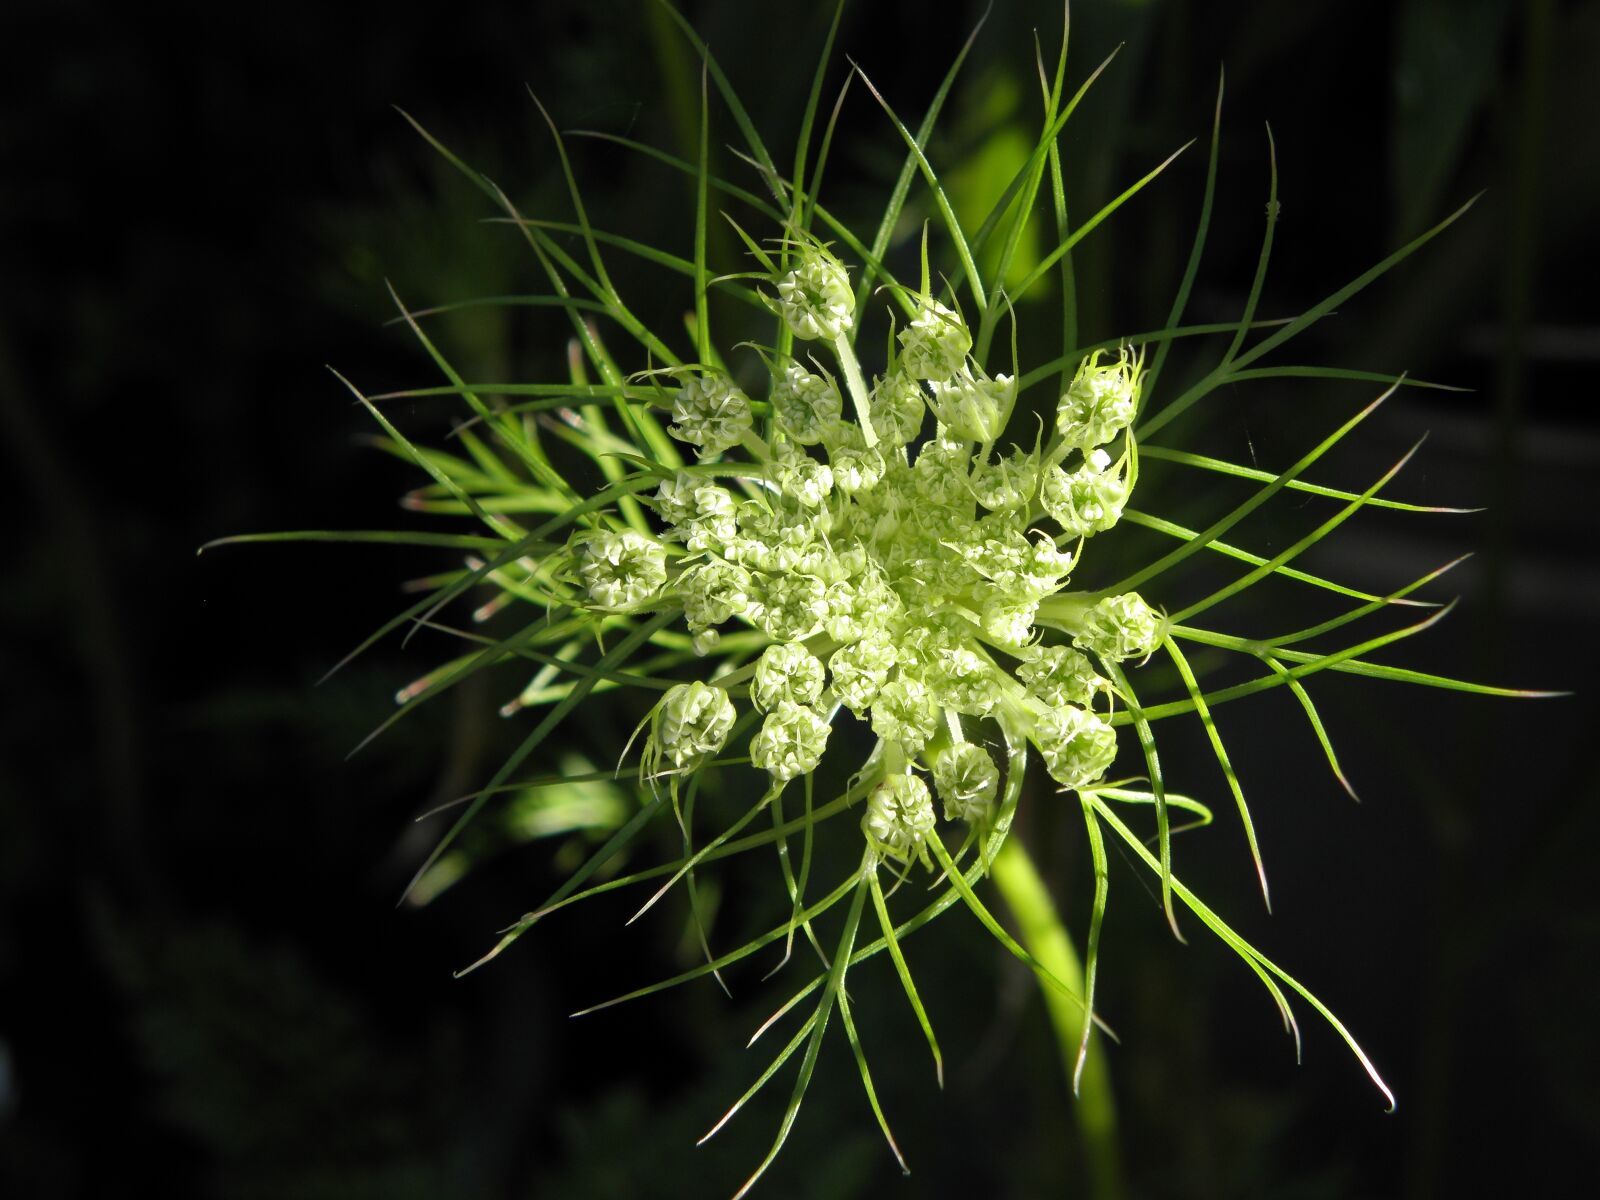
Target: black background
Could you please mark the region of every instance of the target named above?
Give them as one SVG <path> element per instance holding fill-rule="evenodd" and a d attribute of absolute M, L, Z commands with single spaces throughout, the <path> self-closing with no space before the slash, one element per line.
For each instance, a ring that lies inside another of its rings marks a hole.
<path fill-rule="evenodd" d="M 687 112 L 669 100 L 696 66 L 643 3 L 147 6 L 15 1 L 0 21 L 0 415 L 4 428 L 0 804 L 0 1192 L 14 1196 L 712 1196 L 728 1194 L 764 1150 L 778 1110 L 759 1106 L 703 1150 L 691 1145 L 761 1065 L 735 1049 L 774 1001 L 750 971 L 729 1003 L 708 983 L 574 1023 L 564 1013 L 677 968 L 679 928 L 622 931 L 616 906 L 553 920 L 492 968 L 458 982 L 449 975 L 561 877 L 549 844 L 507 851 L 426 908 L 393 908 L 431 833 L 411 816 L 489 775 L 511 733 L 492 714 L 521 681 L 482 679 L 344 759 L 441 647 L 389 642 L 319 688 L 316 678 L 401 603 L 395 585 L 441 564 L 411 552 L 301 546 L 194 552 L 219 535 L 269 529 L 396 526 L 408 470 L 360 443 L 372 431 L 324 363 L 373 391 L 433 381 L 413 343 L 390 327 L 386 278 L 413 304 L 536 287 L 530 266 L 389 105 L 401 104 L 541 213 L 567 216 L 554 155 L 523 85 L 533 86 L 561 126 L 602 128 L 682 151 Z M 1592 3 L 1084 3 L 1075 4 L 1072 79 L 1126 45 L 1068 131 L 1074 193 L 1099 203 L 1191 136 L 1203 139 L 1080 256 L 1086 333 L 1159 327 L 1194 224 L 1218 65 L 1228 74 L 1217 217 L 1191 315 L 1225 321 L 1238 313 L 1255 263 L 1271 120 L 1284 205 L 1262 313 L 1297 313 L 1481 189 L 1486 195 L 1456 226 L 1315 330 L 1290 357 L 1443 380 L 1470 393 L 1404 392 L 1384 408 L 1329 481 L 1360 488 L 1426 430 L 1433 435 L 1393 493 L 1430 504 L 1488 505 L 1478 515 L 1357 519 L 1315 562 L 1382 591 L 1462 552 L 1477 555 L 1432 592 L 1462 601 L 1446 622 L 1387 661 L 1576 697 L 1512 702 L 1332 679 L 1317 695 L 1363 804 L 1342 796 L 1289 700 L 1275 695 L 1224 713 L 1266 849 L 1277 913 L 1263 918 L 1226 797 L 1196 730 L 1175 731 L 1171 755 L 1225 818 L 1188 853 L 1197 888 L 1331 1003 L 1378 1061 L 1401 1099 L 1392 1116 L 1312 1013 L 1301 1067 L 1252 978 L 1212 942 L 1173 945 L 1135 872 L 1116 862 L 1101 1000 L 1125 1041 L 1110 1057 L 1134 1195 L 1441 1196 L 1475 1186 L 1555 1196 L 1600 1137 L 1592 847 L 1595 835 L 1596 417 L 1600 6 Z M 915 1174 L 902 1183 L 876 1137 L 843 1045 L 831 1047 L 791 1144 L 758 1195 L 1049 1196 L 1081 1190 L 1068 1102 L 1031 980 L 958 916 L 923 949 L 936 1021 L 943 1004 L 951 1080 L 939 1095 L 889 974 L 861 984 L 886 1100 Z M 828 15 L 821 6 L 709 2 L 687 6 L 775 146 L 791 138 Z M 979 9 L 885 1 L 851 6 L 839 39 L 902 113 L 919 115 Z M 1311 385 L 1216 396 L 1195 438 L 1281 467 L 1368 392 Z M 1032 120 L 1031 28 L 1054 45 L 1057 8 L 998 0 L 951 103 L 936 162 L 969 154 L 1007 76 Z M 686 185 L 609 148 L 580 145 L 574 155 L 599 222 L 688 253 Z M 857 87 L 827 184 L 842 210 L 868 212 L 899 152 L 893 133 Z M 552 324 L 488 317 L 446 323 L 455 351 L 486 373 L 560 371 Z M 1081 912 L 1085 854 L 1067 825 L 1041 814 L 1027 829 L 1068 913 Z M 602 744 L 621 718 L 598 710 L 576 724 L 572 745 Z M 418 437 L 446 429 L 441 405 L 401 408 Z M 644 307 L 670 325 L 683 301 L 650 293 Z M 715 142 L 737 140 L 725 111 L 713 108 Z M 756 179 L 721 150 L 719 170 Z"/>

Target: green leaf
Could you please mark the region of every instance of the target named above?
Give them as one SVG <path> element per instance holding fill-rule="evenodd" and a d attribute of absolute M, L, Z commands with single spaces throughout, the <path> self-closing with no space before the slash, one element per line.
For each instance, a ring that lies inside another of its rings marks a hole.
<path fill-rule="evenodd" d="M 1171 637 L 1163 638 L 1162 645 L 1178 670 L 1203 725 L 1217 762 L 1223 773 L 1239 812 L 1267 911 L 1271 911 L 1270 894 L 1258 842 L 1250 812 L 1241 787 L 1206 701 L 1188 661 Z"/>
<path fill-rule="evenodd" d="M 1356 599 L 1384 603 L 1383 598 L 1292 568 L 1280 566 L 1273 572 L 1288 578 Z M 1144 527 L 1184 541 L 1192 540 L 1200 535 L 1186 527 L 1137 510 L 1125 509 L 1121 518 L 1130 524 Z M 1213 538 L 1204 547 L 1220 555 L 1259 566 L 1268 562 L 1265 557 L 1238 548 Z"/>
<path fill-rule="evenodd" d="M 774 1141 L 767 1154 L 735 1195 L 733 1200 L 742 1200 L 774 1161 L 790 1132 L 811 1079 L 831 1011 L 836 1000 L 842 999 L 844 979 L 850 959 L 865 897 L 868 890 L 865 876 L 870 868 L 865 862 L 853 881 L 854 893 L 837 950 L 818 1004 L 795 1085 Z M 863 1076 L 867 1079 L 863 1062 Z"/>
<path fill-rule="evenodd" d="M 1177 925 L 1172 902 L 1171 877 L 1171 833 L 1164 780 L 1154 735 L 1150 727 L 1148 713 L 1143 709 L 1126 676 L 1118 664 L 1109 660 L 1102 660 L 1102 666 L 1127 704 L 1126 719 L 1134 725 L 1148 774 L 1157 822 L 1163 909 L 1174 937 L 1180 942 L 1185 941 Z"/>
<path fill-rule="evenodd" d="M 1319 459 L 1387 399 L 1396 389 L 1392 387 L 1348 420 L 1285 471 L 1275 477 L 1248 500 L 1208 527 L 1193 539 L 1142 569 L 1128 576 L 1102 593 L 1108 595 L 1134 590 L 1146 581 L 1166 571 L 1205 547 L 1211 541 L 1244 519 Z"/>
<path fill-rule="evenodd" d="M 942 1056 L 937 1039 L 898 942 L 877 875 L 875 870 L 869 877 L 872 899 L 886 945 L 905 993 L 929 1046 L 933 1058 L 938 1085 L 942 1090 L 944 1079 Z"/>
<path fill-rule="evenodd" d="M 924 841 L 942 868 L 946 878 L 962 900 L 988 932 L 1009 952 L 1030 968 L 1045 983 L 1083 1007 L 1084 1002 L 1081 996 L 1041 964 L 1034 956 L 1007 933 L 974 892 L 970 883 L 956 866 L 942 842 L 935 834 Z"/>
<path fill-rule="evenodd" d="M 1269 482 L 1276 477 L 1270 472 L 1244 466 L 1206 456 L 1160 446 L 1139 445 L 1140 458 L 1168 461 L 1194 468 L 1261 482 Z M 1421 505 L 1373 497 L 1365 501 L 1368 507 L 1416 513 L 1465 514 L 1482 511 L 1482 509 Z M 1328 498 L 1349 501 L 1358 498 L 1355 493 L 1318 485 L 1295 479 L 1285 485 L 1290 490 Z"/>
<path fill-rule="evenodd" d="M 1213 118 L 1211 139 L 1199 218 L 1189 257 L 1165 327 L 1168 337 L 1162 339 L 1144 380 L 1142 396 L 1154 395 L 1171 346 L 1171 336 L 1175 334 L 1189 299 L 1203 253 L 1213 209 L 1220 141 L 1220 124 L 1225 85 L 1225 71 L 1219 67 L 1218 86 Z"/>
<path fill-rule="evenodd" d="M 1172 886 L 1179 899 L 1209 928 L 1251 967 L 1267 986 L 1287 1023 L 1294 1028 L 1286 1001 L 1270 977 L 1274 977 L 1302 997 L 1327 1021 L 1356 1057 L 1371 1080 L 1386 1098 L 1391 1113 L 1395 1106 L 1394 1096 L 1368 1057 L 1345 1027 L 1326 1006 L 1294 978 L 1250 945 L 1177 879 L 1172 878 Z M 1153 870 L 1159 870 L 1159 864 L 1140 840 L 1116 815 L 1113 810 L 1090 796 L 1099 816 L 1110 824 L 1129 847 Z M 1298 1030 L 1295 1034 L 1298 1047 Z"/>
<path fill-rule="evenodd" d="M 858 65 L 852 62 L 854 68 L 907 144 L 909 152 L 913 155 L 930 190 L 963 267 L 977 310 L 981 313 L 987 308 L 987 297 L 969 245 L 943 187 L 917 139 L 895 113 L 893 109 Z"/>
<path fill-rule="evenodd" d="M 1353 498 L 1336 514 L 1323 522 L 1310 532 L 1247 574 L 1172 615 L 1173 621 L 1182 621 L 1228 599 L 1270 575 L 1279 572 L 1286 563 L 1325 538 L 1371 500 L 1409 461 L 1421 444 L 1420 439 L 1402 458 L 1361 495 Z"/>
<path fill-rule="evenodd" d="M 433 849 L 407 885 L 400 898 L 402 904 L 416 883 L 455 840 L 487 801 L 492 790 L 505 783 L 521 764 L 554 730 L 572 709 L 587 696 L 594 683 L 593 677 L 579 680 L 568 697 L 556 705 L 512 753 Z M 630 633 L 600 659 L 599 667 L 606 668 L 621 664 L 656 631 L 677 616 L 676 611 L 655 616 Z"/>
<path fill-rule="evenodd" d="M 1476 196 L 1439 223 L 1409 242 L 1348 284 L 1339 289 L 1233 360 L 1233 366 L 1242 368 L 1257 360 L 1294 337 L 1386 273 L 1464 215 L 1476 201 Z M 1143 441 L 1188 409 L 1194 403 L 1220 384 L 1226 372 L 1213 370 L 1136 429 L 1134 435 Z"/>
<path fill-rule="evenodd" d="M 899 223 L 913 177 L 916 173 L 922 147 L 927 144 L 951 89 L 988 15 L 987 8 L 961 47 L 935 93 L 893 187 L 873 241 L 870 254 L 857 285 L 856 310 L 864 309 L 875 275 L 888 279 L 877 264 L 884 259 L 895 229 Z M 861 326 L 858 322 L 851 332 L 852 339 Z"/>
<path fill-rule="evenodd" d="M 197 550 L 197 554 L 220 546 L 282 542 L 317 542 L 383 544 L 482 550 L 489 550 L 505 544 L 503 539 L 494 537 L 409 531 L 327 530 L 300 530 L 226 536 L 206 542 Z"/>

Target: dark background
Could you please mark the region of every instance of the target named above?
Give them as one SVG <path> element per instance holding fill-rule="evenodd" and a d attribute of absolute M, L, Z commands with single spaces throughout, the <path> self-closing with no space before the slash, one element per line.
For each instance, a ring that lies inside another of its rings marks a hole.
<path fill-rule="evenodd" d="M 396 585 L 446 562 L 410 551 L 278 546 L 194 554 L 209 538 L 263 529 L 395 527 L 410 472 L 361 443 L 372 428 L 322 364 L 374 391 L 434 381 L 392 314 L 383 279 L 414 305 L 539 287 L 525 256 L 389 106 L 401 104 L 540 214 L 567 217 L 551 145 L 522 86 L 531 83 L 562 126 L 610 129 L 686 154 L 698 64 L 644 3 L 147 6 L 13 2 L 0 23 L 0 402 L 7 565 L 0 587 L 0 1193 L 10 1196 L 715 1196 L 729 1193 L 766 1147 L 787 1082 L 705 1149 L 691 1144 L 764 1064 L 736 1048 L 780 996 L 745 971 L 730 1003 L 708 982 L 574 1023 L 564 1014 L 695 961 L 677 913 L 622 931 L 622 907 L 600 905 L 544 924 L 489 970 L 452 980 L 503 925 L 550 892 L 568 860 L 552 841 L 506 849 L 426 907 L 393 905 L 433 832 L 410 818 L 486 778 L 516 730 L 493 717 L 521 677 L 482 677 L 345 759 L 441 646 L 390 641 L 318 688 L 317 677 L 402 603 Z M 1433 435 L 1392 494 L 1426 503 L 1489 506 L 1471 516 L 1362 516 L 1319 552 L 1314 567 L 1383 591 L 1468 550 L 1477 554 L 1431 593 L 1462 600 L 1447 622 L 1386 660 L 1496 683 L 1578 691 L 1562 700 L 1497 701 L 1324 676 L 1316 694 L 1363 803 L 1345 799 L 1282 693 L 1218 710 L 1262 832 L 1277 912 L 1263 918 L 1225 793 L 1196 729 L 1173 729 L 1168 767 L 1224 817 L 1179 848 L 1197 889 L 1331 1004 L 1374 1056 L 1401 1099 L 1389 1116 L 1341 1045 L 1308 1011 L 1302 1067 L 1249 972 L 1199 932 L 1177 947 L 1129 864 L 1115 861 L 1101 1004 L 1124 1038 L 1110 1057 L 1131 1191 L 1150 1196 L 1447 1196 L 1473 1187 L 1561 1195 L 1600 1139 L 1592 849 L 1595 839 L 1596 416 L 1600 4 L 1501 0 L 1199 4 L 1075 4 L 1072 80 L 1121 42 L 1125 48 L 1069 128 L 1068 166 L 1077 212 L 1103 201 L 1191 136 L 1203 142 L 1084 246 L 1079 262 L 1086 335 L 1160 326 L 1194 226 L 1218 64 L 1228 76 L 1217 213 L 1191 316 L 1232 320 L 1254 268 L 1267 181 L 1263 121 L 1275 132 L 1284 209 L 1262 314 L 1298 312 L 1482 189 L 1466 218 L 1279 358 L 1416 374 L 1473 390 L 1402 393 L 1327 465 L 1328 482 L 1360 488 L 1426 430 Z M 878 1140 L 843 1043 L 830 1044 L 792 1142 L 758 1195 L 1075 1195 L 1081 1169 L 1068 1103 L 1032 980 L 959 915 L 912 952 L 945 1041 L 950 1077 L 939 1095 L 889 971 L 862 972 L 858 1000 L 892 1120 L 915 1173 L 902 1183 Z M 828 14 L 822 6 L 708 2 L 687 6 L 775 147 L 791 139 Z M 951 102 L 933 158 L 982 193 L 984 129 L 1033 122 L 1030 29 L 1054 46 L 1057 7 L 998 0 Z M 881 1 L 851 6 L 840 39 L 903 114 L 918 116 L 979 9 Z M 1307 383 L 1215 395 L 1188 433 L 1228 454 L 1283 466 L 1371 391 Z M 687 184 L 607 146 L 573 147 L 597 222 L 688 253 Z M 549 378 L 561 370 L 558 322 L 485 310 L 441 323 L 441 339 L 481 377 Z M 837 209 L 868 214 L 900 154 L 892 129 L 855 88 L 826 187 Z M 1039 789 L 1025 831 L 1078 929 L 1085 851 Z M 1152 471 L 1149 485 L 1179 517 L 1214 481 Z M 597 706 L 574 724 L 570 747 L 604 746 L 621 718 Z M 397 410 L 419 438 L 448 429 L 441 403 Z M 645 294 L 644 310 L 670 326 L 683 291 Z M 1276 610 L 1239 616 L 1239 630 L 1296 625 Z M 755 176 L 721 150 L 717 168 L 755 187 Z M 719 107 L 713 141 L 737 140 Z"/>

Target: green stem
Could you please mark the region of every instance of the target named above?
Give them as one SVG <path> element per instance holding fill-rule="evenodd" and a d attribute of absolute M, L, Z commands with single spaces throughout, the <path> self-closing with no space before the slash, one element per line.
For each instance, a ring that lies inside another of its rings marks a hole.
<path fill-rule="evenodd" d="M 1021 941 L 1041 965 L 1081 996 L 1084 977 L 1079 957 L 1049 893 L 1019 836 L 1008 837 L 993 861 L 991 877 L 1017 922 Z M 1084 1149 L 1092 1196 L 1105 1200 L 1126 1195 L 1117 1141 L 1115 1109 L 1107 1066 L 1098 1040 L 1091 1040 L 1074 1109 Z M 1041 984 L 1043 997 L 1060 1051 L 1063 1073 L 1070 1086 L 1078 1054 L 1083 1017 L 1082 1009 L 1073 999 Z"/>
<path fill-rule="evenodd" d="M 872 449 L 879 441 L 871 422 L 870 405 L 870 395 L 861 372 L 859 364 L 846 334 L 842 333 L 832 343 L 846 381 L 847 389 L 854 403 L 858 423 L 861 429 L 866 447 Z"/>

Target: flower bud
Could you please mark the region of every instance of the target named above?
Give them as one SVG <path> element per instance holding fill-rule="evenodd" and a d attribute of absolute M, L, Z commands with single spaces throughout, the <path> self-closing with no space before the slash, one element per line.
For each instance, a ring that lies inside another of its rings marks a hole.
<path fill-rule="evenodd" d="M 812 445 L 821 441 L 825 433 L 840 423 L 842 412 L 842 399 L 836 385 L 825 377 L 811 373 L 801 366 L 790 363 L 775 378 L 769 395 L 778 425 L 794 441 L 803 445 Z"/>
<path fill-rule="evenodd" d="M 750 741 L 750 759 L 755 767 L 767 770 L 775 781 L 784 782 L 813 771 L 822 757 L 830 730 L 829 724 L 812 708 L 784 701 L 768 714 L 761 728 Z"/>
<path fill-rule="evenodd" d="M 736 516 L 736 503 L 732 494 L 725 488 L 700 478 L 686 498 L 687 515 L 674 532 L 682 537 L 691 552 L 722 551 L 733 541 L 737 533 Z"/>
<path fill-rule="evenodd" d="M 757 624 L 775 641 L 797 641 L 810 637 L 819 630 L 828 613 L 825 585 L 816 577 L 786 573 L 767 576 L 763 590 L 762 608 Z"/>
<path fill-rule="evenodd" d="M 871 398 L 870 417 L 874 430 L 882 441 L 892 446 L 904 446 L 914 441 L 920 433 L 925 420 L 927 405 L 922 388 L 916 377 L 902 369 L 877 380 Z"/>
<path fill-rule="evenodd" d="M 691 473 L 680 471 L 672 478 L 662 480 L 654 497 L 654 506 L 662 521 L 670 527 L 677 527 L 694 512 L 693 492 L 703 482 Z M 669 528 L 669 535 L 681 539 L 682 535 L 676 528 Z"/>
<path fill-rule="evenodd" d="M 1076 706 L 1068 705 L 1049 709 L 1037 719 L 1032 737 L 1040 751 L 1050 775 L 1066 789 L 1081 788 L 1097 782 L 1114 761 L 1117 747 L 1115 729 L 1098 715 Z"/>
<path fill-rule="evenodd" d="M 1104 660 L 1117 661 L 1145 656 L 1155 648 L 1162 636 L 1161 619 L 1136 592 L 1101 599 L 1089 609 L 1083 620 L 1083 627 L 1074 638 L 1074 644 L 1099 656 Z"/>
<path fill-rule="evenodd" d="M 738 565 L 716 558 L 712 558 L 688 568 L 677 579 L 676 588 L 689 628 L 696 633 L 750 611 L 753 604 L 751 593 L 754 584 L 748 571 Z"/>
<path fill-rule="evenodd" d="M 960 316 L 937 300 L 924 296 L 918 313 L 900 333 L 901 352 L 899 362 L 900 369 L 918 379 L 942 381 L 949 379 L 961 370 L 972 345 L 970 334 Z"/>
<path fill-rule="evenodd" d="M 922 447 L 913 466 L 913 484 L 917 501 L 939 508 L 970 502 L 968 470 L 971 459 L 969 448 L 964 442 L 940 434 Z"/>
<path fill-rule="evenodd" d="M 1011 455 L 994 462 L 981 464 L 974 471 L 970 481 L 973 492 L 979 503 L 989 510 L 997 512 L 1011 512 L 1030 504 L 1038 487 L 1039 477 L 1039 461 L 1037 456 L 1017 450 Z"/>
<path fill-rule="evenodd" d="M 1010 416 L 1016 397 L 1015 380 L 1002 374 L 993 378 L 977 377 L 962 369 L 946 382 L 933 382 L 930 386 L 933 394 L 932 405 L 936 416 L 951 438 L 988 445 L 998 438 Z"/>
<path fill-rule="evenodd" d="M 806 245 L 799 248 L 799 264 L 777 282 L 778 297 L 774 307 L 795 337 L 806 340 L 821 339 L 834 340 L 853 326 L 854 297 L 846 269 L 832 254 L 820 246 Z"/>
<path fill-rule="evenodd" d="M 1089 453 L 1083 466 L 1069 474 L 1058 466 L 1052 466 L 1044 473 L 1040 493 L 1040 503 L 1070 537 L 1084 537 L 1108 530 L 1119 520 L 1130 490 L 1123 472 L 1110 470 L 1110 460 L 1103 450 L 1095 449 Z"/>
<path fill-rule="evenodd" d="M 911 753 L 917 752 L 932 738 L 938 727 L 940 709 L 924 683 L 902 671 L 900 675 L 882 686 L 870 710 L 873 732 L 887 742 L 898 743 Z"/>
<path fill-rule="evenodd" d="M 772 478 L 784 495 L 790 497 L 805 508 L 814 509 L 824 504 L 833 486 L 833 473 L 829 466 L 816 460 L 786 442 L 779 453 L 774 456 L 771 467 Z"/>
<path fill-rule="evenodd" d="M 966 715 L 982 717 L 990 714 L 1001 698 L 992 666 L 981 656 L 966 646 L 952 645 L 933 651 L 925 676 L 937 704 Z"/>
<path fill-rule="evenodd" d="M 783 702 L 804 706 L 814 705 L 821 695 L 824 684 L 824 667 L 820 660 L 798 642 L 769 645 L 757 662 L 751 688 L 751 698 L 756 708 L 762 711 L 771 711 Z"/>
<path fill-rule="evenodd" d="M 882 479 L 886 469 L 885 459 L 876 448 L 867 448 L 857 426 L 842 424 L 835 428 L 835 434 L 843 430 L 845 434 L 828 447 L 834 486 L 847 497 L 873 491 Z"/>
<path fill-rule="evenodd" d="M 1066 445 L 1084 450 L 1107 444 L 1133 421 L 1137 411 L 1141 381 L 1141 373 L 1137 361 L 1129 359 L 1124 351 L 1115 364 L 1100 366 L 1100 351 L 1082 362 L 1067 390 L 1060 398 L 1057 415 L 1057 428 Z"/>
<path fill-rule="evenodd" d="M 878 847 L 893 857 L 905 861 L 921 854 L 924 840 L 935 833 L 936 819 L 928 786 L 919 776 L 907 772 L 887 775 L 869 796 L 866 813 L 862 823 L 863 830 Z"/>
<path fill-rule="evenodd" d="M 597 530 L 574 537 L 579 575 L 593 603 L 601 608 L 625 608 L 640 603 L 655 594 L 666 583 L 665 552 L 653 539 L 631 530 L 619 532 Z"/>
<path fill-rule="evenodd" d="M 680 440 L 698 446 L 702 457 L 712 457 L 738 444 L 752 428 L 753 417 L 749 398 L 726 376 L 718 371 L 689 376 L 673 399 L 673 423 L 668 432 Z"/>
<path fill-rule="evenodd" d="M 993 808 L 998 790 L 999 773 L 990 755 L 978 745 L 968 742 L 961 742 L 946 749 L 935 758 L 932 772 L 936 790 L 943 803 L 945 820 L 976 822 L 986 818 Z"/>
<path fill-rule="evenodd" d="M 858 716 L 865 716 L 876 700 L 896 659 L 895 645 L 885 632 L 870 634 L 835 651 L 829 661 L 834 696 Z"/>
<path fill-rule="evenodd" d="M 732 701 L 724 689 L 696 681 L 688 684 L 679 684 L 668 690 L 663 698 L 654 731 L 657 747 L 678 769 L 690 768 L 716 755 L 724 746 L 737 716 Z"/>
<path fill-rule="evenodd" d="M 1108 682 L 1099 676 L 1087 656 L 1073 648 L 1057 645 L 1035 647 L 1030 657 L 1019 664 L 1016 674 L 1032 694 L 1045 704 L 1054 707 L 1070 704 L 1088 707 L 1095 694 L 1109 688 Z"/>
<path fill-rule="evenodd" d="M 994 584 L 988 584 L 978 590 L 982 601 L 982 623 L 986 634 L 998 644 L 1007 647 L 1023 647 L 1032 639 L 1038 605 L 1037 601 L 1016 599 Z"/>

